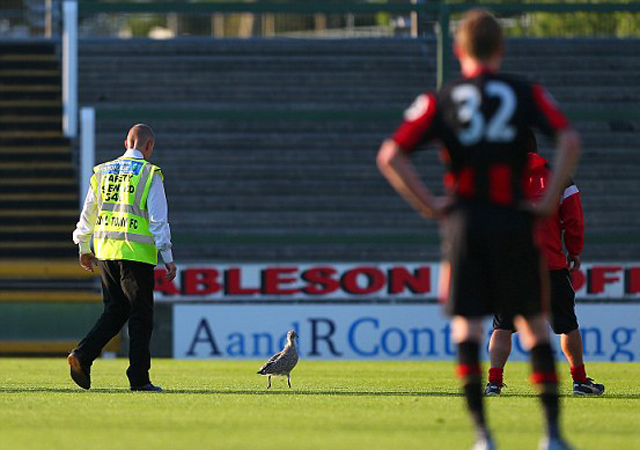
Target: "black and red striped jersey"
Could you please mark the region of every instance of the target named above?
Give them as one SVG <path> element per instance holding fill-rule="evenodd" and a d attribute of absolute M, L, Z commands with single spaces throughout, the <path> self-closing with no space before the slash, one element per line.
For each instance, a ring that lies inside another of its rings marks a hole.
<path fill-rule="evenodd" d="M 458 198 L 478 202 L 488 202 L 505 206 L 513 206 L 525 198 L 527 155 L 526 134 L 532 128 L 552 137 L 571 125 L 549 94 L 538 84 L 502 74 L 483 72 L 476 76 L 458 79 L 448 84 L 436 94 L 430 93 L 420 95 L 405 112 L 404 121 L 391 138 L 405 151 L 412 152 L 430 141 L 437 140 L 444 144 L 443 158 L 448 170 L 445 179 L 445 185 L 448 191 Z"/>

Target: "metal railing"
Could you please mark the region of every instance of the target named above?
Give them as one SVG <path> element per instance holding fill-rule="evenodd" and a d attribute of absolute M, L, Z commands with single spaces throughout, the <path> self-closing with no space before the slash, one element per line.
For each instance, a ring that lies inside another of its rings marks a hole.
<path fill-rule="evenodd" d="M 82 36 L 133 36 L 170 37 L 188 36 L 247 37 L 299 36 L 316 37 L 410 36 L 414 37 L 434 35 L 440 31 L 445 17 L 455 18 L 464 10 L 480 5 L 491 9 L 500 16 L 508 36 L 534 36 L 538 37 L 561 36 L 640 36 L 640 18 L 637 1 L 617 1 L 601 0 L 597 3 L 528 2 L 524 1 L 459 2 L 454 0 L 404 0 L 372 3 L 360 1 L 294 1 L 273 3 L 269 1 L 225 2 L 167 0 L 143 3 L 126 1 L 83 0 L 81 4 Z"/>
<path fill-rule="evenodd" d="M 461 2 L 453 0 L 395 0 L 370 2 L 366 1 L 298 1 L 278 2 L 258 0 L 253 1 L 165 0 L 154 1 L 76 0 L 80 9 L 80 36 L 93 37 L 144 37 L 167 38 L 187 36 L 240 37 L 275 37 L 279 36 L 322 37 L 426 36 L 438 34 L 445 16 L 455 20 L 463 10 L 480 5 L 493 10 L 500 18 L 508 36 L 559 37 L 594 36 L 640 37 L 640 11 L 638 0 L 620 1 L 600 0 L 580 3 L 511 1 Z M 0 37 L 59 37 L 61 28 L 61 0 L 0 0 Z"/>
<path fill-rule="evenodd" d="M 406 36 L 418 37 L 418 15 L 422 10 L 423 0 L 404 0 L 400 2 L 378 2 L 372 3 L 348 1 L 306 2 L 201 2 L 167 1 L 140 3 L 117 1 L 107 3 L 94 0 L 84 0 L 81 6 L 81 32 L 87 36 L 113 35 L 124 36 L 176 37 L 185 36 L 242 37 L 266 37 L 289 36 L 319 37 Z"/>

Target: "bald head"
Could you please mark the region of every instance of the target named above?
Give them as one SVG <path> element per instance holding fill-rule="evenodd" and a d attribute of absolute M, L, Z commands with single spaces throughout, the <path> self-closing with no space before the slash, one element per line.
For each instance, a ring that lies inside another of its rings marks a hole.
<path fill-rule="evenodd" d="M 143 153 L 145 159 L 149 159 L 153 150 L 155 139 L 155 135 L 151 127 L 145 124 L 135 124 L 129 131 L 126 140 L 126 147 L 129 149 L 136 149 Z"/>

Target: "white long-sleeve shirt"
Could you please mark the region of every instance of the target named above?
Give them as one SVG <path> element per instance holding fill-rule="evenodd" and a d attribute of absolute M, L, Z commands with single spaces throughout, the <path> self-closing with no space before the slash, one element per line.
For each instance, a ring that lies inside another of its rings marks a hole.
<path fill-rule="evenodd" d="M 160 253 L 165 264 L 173 261 L 170 227 L 168 221 L 168 207 L 163 182 L 161 176 L 154 176 L 151 183 L 147 203 L 147 207 L 149 215 L 149 229 L 153 236 L 156 246 Z M 98 213 L 97 199 L 92 186 L 88 191 L 79 220 L 73 233 L 73 241 L 78 245 L 81 254 L 91 253 L 90 242 L 94 230 Z M 143 159 L 142 153 L 134 149 L 128 149 L 122 157 Z"/>

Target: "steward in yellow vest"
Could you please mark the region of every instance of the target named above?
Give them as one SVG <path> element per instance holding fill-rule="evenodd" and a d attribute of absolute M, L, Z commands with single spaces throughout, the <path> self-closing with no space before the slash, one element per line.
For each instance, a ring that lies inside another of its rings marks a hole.
<path fill-rule="evenodd" d="M 91 179 L 91 185 L 96 196 L 99 214 L 96 220 L 93 238 L 96 259 L 102 260 L 127 260 L 147 263 L 155 266 L 157 262 L 157 251 L 152 234 L 149 229 L 149 214 L 147 208 L 147 201 L 152 180 L 156 174 L 163 178 L 160 168 L 142 159 L 122 157 L 99 165 L 94 168 L 94 174 Z"/>
<path fill-rule="evenodd" d="M 92 271 L 95 264 L 99 265 L 102 284 L 104 310 L 94 327 L 67 357 L 73 382 L 88 390 L 91 384 L 90 372 L 93 361 L 99 357 L 106 344 L 118 333 L 128 320 L 129 334 L 129 353 L 130 365 L 127 372 L 131 391 L 162 391 L 160 387 L 153 385 L 150 380 L 151 355 L 149 346 L 153 328 L 153 294 L 155 282 L 154 270 L 158 260 L 157 254 L 160 250 L 167 271 L 164 278 L 171 280 L 177 275 L 171 248 L 171 236 L 167 216 L 167 205 L 162 173 L 158 167 L 148 162 L 154 151 L 155 136 L 151 128 L 143 124 L 137 124 L 129 130 L 125 143 L 127 150 L 123 157 L 95 166 L 90 187 L 73 238 L 80 249 L 80 264 L 85 270 Z M 92 237 L 95 253 L 91 251 L 90 244 Z"/>

